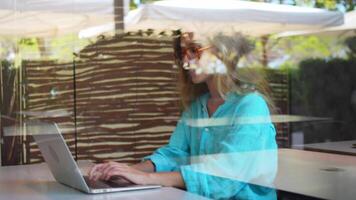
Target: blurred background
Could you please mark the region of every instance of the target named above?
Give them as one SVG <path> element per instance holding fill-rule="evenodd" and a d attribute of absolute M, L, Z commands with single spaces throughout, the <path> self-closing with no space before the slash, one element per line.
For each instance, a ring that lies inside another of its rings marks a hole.
<path fill-rule="evenodd" d="M 166 143 L 180 115 L 179 97 L 176 91 L 177 73 L 173 55 L 173 41 L 183 30 L 133 29 L 129 16 L 145 5 L 154 1 L 122 0 L 1 0 L 0 5 L 0 93 L 1 165 L 12 165 L 36 163 L 43 161 L 39 151 L 25 125 L 26 120 L 39 120 L 57 122 L 75 158 L 94 161 L 100 161 L 110 159 L 130 163 L 134 163 Z M 251 54 L 240 62 L 239 67 L 250 67 L 258 71 L 268 79 L 272 97 L 278 108 L 274 122 L 278 130 L 277 139 L 279 147 L 294 148 L 302 148 L 306 144 L 356 140 L 356 118 L 356 32 L 355 27 L 344 30 L 315 30 L 311 32 L 305 31 L 288 30 L 260 35 L 251 35 L 250 39 L 254 41 L 256 48 Z M 317 8 L 344 13 L 351 13 L 348 19 L 356 19 L 354 10 L 356 2 L 352 0 L 331 0 L 327 1 L 313 0 L 287 0 L 269 1 L 259 1 L 275 5 L 281 4 L 309 8 Z"/>

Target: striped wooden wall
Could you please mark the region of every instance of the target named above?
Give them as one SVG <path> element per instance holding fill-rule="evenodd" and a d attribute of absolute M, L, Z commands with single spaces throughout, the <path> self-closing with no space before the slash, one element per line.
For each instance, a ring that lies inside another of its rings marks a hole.
<path fill-rule="evenodd" d="M 173 37 L 164 38 L 155 36 L 125 36 L 119 38 L 105 39 L 87 47 L 81 51 L 77 65 L 77 111 L 78 133 L 79 159 L 99 160 L 104 159 L 119 160 L 123 162 L 136 162 L 144 156 L 151 154 L 153 150 L 167 143 L 169 137 L 175 126 L 180 114 L 178 103 L 179 98 L 176 92 L 177 82 L 177 69 L 173 68 Z"/>
<path fill-rule="evenodd" d="M 178 97 L 176 91 L 177 70 L 173 68 L 173 58 L 172 37 L 144 36 L 131 36 L 127 36 L 103 39 L 87 47 L 81 51 L 75 62 L 76 84 L 76 109 L 77 141 L 74 140 L 74 111 L 73 82 L 73 63 L 39 62 L 25 62 L 27 81 L 27 110 L 36 111 L 64 110 L 72 115 L 65 117 L 56 117 L 49 119 L 56 122 L 65 129 L 67 141 L 73 151 L 75 142 L 78 146 L 78 159 L 83 159 L 95 161 L 106 159 L 116 160 L 129 163 L 136 162 L 144 156 L 150 154 L 153 150 L 166 143 L 179 117 Z M 38 149 L 31 139 L 29 138 L 27 162 L 31 163 L 41 161 Z M 58 94 L 53 96 L 53 92 Z"/>
<path fill-rule="evenodd" d="M 73 114 L 74 106 L 73 102 L 74 97 L 73 88 L 73 71 L 72 69 L 73 63 L 60 63 L 53 61 L 24 61 L 23 64 L 24 74 L 26 86 L 25 91 L 26 102 L 24 106 L 24 113 L 29 112 L 25 119 L 32 120 L 36 119 L 36 120 L 56 122 L 61 129 L 70 149 L 74 153 L 75 136 L 74 133 L 74 121 Z M 25 164 L 31 163 L 42 162 L 41 154 L 31 136 L 26 136 L 24 142 L 24 152 Z M 59 115 L 55 113 L 66 113 L 66 115 Z"/>

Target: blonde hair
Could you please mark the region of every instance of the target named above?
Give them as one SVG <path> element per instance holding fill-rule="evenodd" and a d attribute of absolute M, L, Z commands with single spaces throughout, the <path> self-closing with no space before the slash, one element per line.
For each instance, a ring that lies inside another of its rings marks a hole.
<path fill-rule="evenodd" d="M 241 58 L 252 51 L 253 47 L 252 42 L 240 33 L 236 33 L 230 36 L 220 33 L 208 39 L 208 45 L 212 47 L 212 52 L 224 63 L 227 69 L 227 73 L 223 74 L 212 74 L 213 80 L 221 97 L 225 99 L 228 93 L 233 92 L 242 95 L 252 92 L 258 92 L 263 95 L 271 110 L 275 110 L 274 104 L 272 102 L 269 97 L 270 90 L 264 76 L 255 69 L 246 67 L 242 68 L 238 68 L 238 63 Z M 194 84 L 191 80 L 188 73 L 182 66 L 183 55 L 179 55 L 179 49 L 176 48 L 176 57 L 177 65 L 179 65 L 179 90 L 181 97 L 181 101 L 183 109 L 187 109 L 194 100 L 203 94 L 209 92 L 206 83 Z M 183 43 L 188 41 L 183 37 L 179 38 L 181 44 L 188 46 L 192 44 L 193 39 L 188 40 L 189 45 Z"/>

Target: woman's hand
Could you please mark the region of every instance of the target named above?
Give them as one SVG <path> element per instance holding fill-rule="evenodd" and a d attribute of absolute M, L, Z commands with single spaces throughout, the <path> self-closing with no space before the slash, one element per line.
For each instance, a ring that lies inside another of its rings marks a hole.
<path fill-rule="evenodd" d="M 154 184 L 171 187 L 185 188 L 185 184 L 182 175 L 178 172 L 164 172 L 156 173 L 152 172 L 152 173 L 139 170 L 140 168 L 148 170 L 153 171 L 153 166 L 151 162 L 147 162 L 146 164 L 139 166 L 138 165 L 134 166 L 128 166 L 128 165 L 115 162 L 108 162 L 104 163 L 95 165 L 90 169 L 88 174 L 91 181 L 102 180 L 108 180 L 123 179 L 124 181 L 128 181 L 135 184 L 143 185 Z"/>
<path fill-rule="evenodd" d="M 108 162 L 106 163 L 98 164 L 93 166 L 89 171 L 88 176 L 89 174 L 89 179 L 93 181 L 99 180 L 103 180 L 107 181 L 111 179 L 113 179 L 122 178 L 135 184 L 142 184 L 140 185 L 152 184 L 151 182 L 150 173 L 144 172 L 136 169 L 132 167 L 125 164 L 114 162 Z"/>

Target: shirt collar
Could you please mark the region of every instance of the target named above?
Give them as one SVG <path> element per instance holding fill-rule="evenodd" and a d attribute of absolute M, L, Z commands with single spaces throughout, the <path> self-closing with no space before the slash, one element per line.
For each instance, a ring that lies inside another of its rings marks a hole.
<path fill-rule="evenodd" d="M 226 103 L 230 103 L 235 101 L 241 97 L 241 95 L 235 92 L 229 92 L 228 94 L 227 92 L 226 98 L 224 104 Z M 208 92 L 204 94 L 199 98 L 200 105 L 204 107 L 208 106 L 207 105 L 207 102 L 210 97 L 210 93 Z"/>

